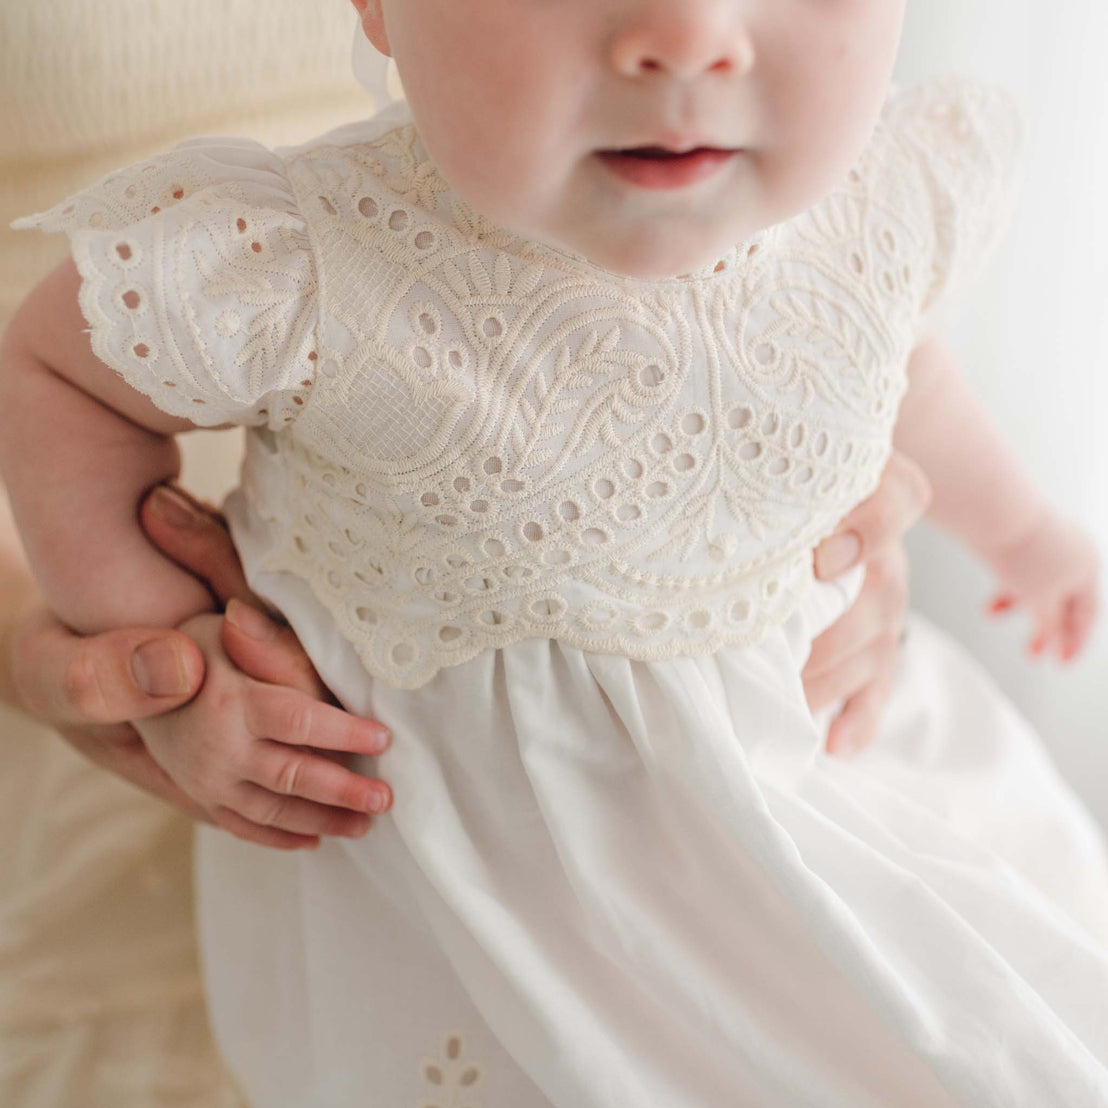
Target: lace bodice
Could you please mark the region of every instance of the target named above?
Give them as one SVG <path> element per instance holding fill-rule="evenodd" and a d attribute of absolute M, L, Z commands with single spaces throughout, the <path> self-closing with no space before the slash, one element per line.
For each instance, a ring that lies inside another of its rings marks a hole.
<path fill-rule="evenodd" d="M 718 260 L 678 279 L 643 281 L 612 275 L 577 255 L 521 239 L 472 211 L 439 174 L 402 103 L 301 147 L 273 152 L 246 140 L 200 139 L 107 179 L 22 226 L 69 230 L 83 281 L 81 300 L 97 354 L 164 409 L 206 427 L 241 422 L 253 427 L 243 488 L 251 511 L 272 524 L 274 538 L 263 568 L 305 579 L 372 674 L 398 687 L 416 688 L 441 668 L 527 636 L 559 637 L 583 648 L 654 659 L 749 644 L 789 615 L 812 581 L 812 549 L 876 486 L 887 459 L 910 350 L 981 264 L 1013 202 L 1018 127 L 1015 111 L 1003 95 L 959 81 L 893 93 L 867 151 L 839 188 L 810 210 L 727 250 Z"/>

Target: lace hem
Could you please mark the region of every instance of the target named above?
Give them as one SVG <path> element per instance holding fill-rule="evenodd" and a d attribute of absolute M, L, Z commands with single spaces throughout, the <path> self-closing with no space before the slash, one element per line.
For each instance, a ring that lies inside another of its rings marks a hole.
<path fill-rule="evenodd" d="M 272 554 L 259 568 L 265 572 L 288 572 L 308 582 L 317 600 L 330 612 L 339 633 L 353 646 L 367 672 L 397 689 L 415 689 L 429 682 L 440 669 L 462 663 L 489 649 L 498 649 L 527 638 L 553 638 L 583 650 L 654 661 L 709 654 L 723 648 L 741 648 L 757 644 L 770 629 L 785 622 L 808 593 L 814 581 L 811 551 L 782 566 L 777 566 L 723 598 L 703 596 L 667 603 L 654 596 L 651 603 L 638 609 L 603 596 L 576 602 L 565 593 L 540 589 L 496 598 L 492 606 L 475 603 L 451 607 L 440 616 L 397 615 L 375 606 L 369 596 L 352 596 L 347 584 L 319 574 L 313 562 L 301 552 L 285 549 Z"/>

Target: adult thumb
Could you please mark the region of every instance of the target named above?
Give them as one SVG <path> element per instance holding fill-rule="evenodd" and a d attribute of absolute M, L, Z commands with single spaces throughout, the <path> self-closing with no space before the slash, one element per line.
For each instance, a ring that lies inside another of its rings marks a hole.
<path fill-rule="evenodd" d="M 116 724 L 163 713 L 189 700 L 204 682 L 204 658 L 199 648 L 187 635 L 176 631 L 149 629 L 114 630 L 82 638 L 52 619 L 25 629 L 18 639 L 13 659 L 13 677 L 27 711 L 52 724 Z"/>

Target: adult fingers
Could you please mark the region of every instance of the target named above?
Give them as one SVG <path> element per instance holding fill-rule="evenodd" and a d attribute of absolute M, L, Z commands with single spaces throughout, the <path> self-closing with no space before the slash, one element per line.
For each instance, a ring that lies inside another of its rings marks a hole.
<path fill-rule="evenodd" d="M 273 793 L 298 797 L 332 807 L 367 813 L 379 813 L 388 809 L 392 803 L 391 789 L 382 781 L 368 778 L 302 748 L 291 747 L 280 743 L 265 743 L 252 763 L 245 771 L 249 780 Z"/>
<path fill-rule="evenodd" d="M 882 550 L 897 542 L 926 511 L 931 501 L 931 486 L 922 469 L 904 454 L 894 451 L 890 457 L 877 490 L 842 520 L 834 534 L 820 544 L 815 553 L 815 574 L 822 580 L 833 580 L 859 562 L 867 562 Z"/>
<path fill-rule="evenodd" d="M 64 726 L 57 729 L 62 738 L 94 764 L 127 780 L 146 792 L 170 804 L 192 819 L 212 823 L 208 813 L 179 788 L 151 756 L 137 733 L 127 725 L 78 727 Z"/>
<path fill-rule="evenodd" d="M 13 640 L 12 675 L 15 687 L 26 711 L 55 726 L 63 724 L 117 723 L 164 713 L 190 699 L 201 686 L 204 675 L 204 656 L 187 635 L 173 631 L 138 629 L 117 630 L 86 637 L 75 635 L 43 608 L 24 616 Z"/>
<path fill-rule="evenodd" d="M 250 590 L 229 533 L 218 512 L 194 500 L 177 487 L 157 485 L 145 498 L 140 508 L 140 520 L 148 537 L 164 554 L 205 583 L 222 606 L 232 597 L 260 606 L 260 602 Z"/>
<path fill-rule="evenodd" d="M 876 676 L 857 693 L 848 699 L 829 729 L 826 746 L 828 753 L 834 756 L 847 756 L 858 753 L 876 737 L 880 718 L 892 689 L 895 672 L 895 666 L 885 665 Z"/>
<path fill-rule="evenodd" d="M 330 692 L 320 678 L 292 629 L 278 625 L 259 610 L 232 598 L 229 602 L 220 629 L 221 644 L 232 662 L 242 671 L 255 680 L 296 689 L 318 700 L 334 702 Z"/>
<path fill-rule="evenodd" d="M 855 696 L 877 679 L 886 667 L 889 659 L 895 655 L 897 644 L 882 637 L 869 642 L 853 655 L 840 661 L 834 668 L 823 674 L 805 679 L 804 688 L 811 709 L 814 713 L 829 704 Z"/>
<path fill-rule="evenodd" d="M 834 623 L 815 639 L 802 674 L 803 683 L 813 711 L 856 692 L 858 687 L 845 684 L 848 671 L 842 667 L 863 650 L 871 650 L 878 656 L 894 656 L 903 628 L 908 602 L 909 563 L 902 544 L 897 544 L 867 563 L 863 586 L 853 605 Z"/>
<path fill-rule="evenodd" d="M 387 748 L 390 738 L 388 730 L 382 724 L 350 714 L 338 707 L 322 703 L 295 690 L 272 685 L 256 684 L 245 702 L 245 722 L 252 735 L 293 746 L 305 746 L 327 750 L 370 755 L 380 754 Z"/>

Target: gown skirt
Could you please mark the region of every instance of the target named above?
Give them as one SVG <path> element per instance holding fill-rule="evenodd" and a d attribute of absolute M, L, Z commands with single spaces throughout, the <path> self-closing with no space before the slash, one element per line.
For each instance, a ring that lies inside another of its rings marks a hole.
<path fill-rule="evenodd" d="M 875 742 L 851 759 L 827 756 L 822 744 L 837 705 L 812 717 L 799 678 L 814 638 L 854 600 L 863 579 L 858 569 L 832 583 L 818 582 L 790 618 L 755 646 L 656 662 L 584 651 L 553 639 L 526 639 L 441 671 L 419 690 L 397 690 L 367 675 L 303 584 L 286 576 L 253 575 L 251 584 L 283 609 L 327 683 L 348 709 L 383 721 L 395 735 L 389 751 L 354 765 L 392 785 L 395 805 L 360 839 L 326 839 L 317 851 L 278 852 L 198 827 L 197 884 L 203 967 L 216 1039 L 255 1108 L 1053 1108 L 1103 1108 L 1108 1102 L 1108 853 L 1103 833 L 1052 763 L 1041 741 L 976 661 L 923 617 L 912 612 L 894 691 Z"/>

